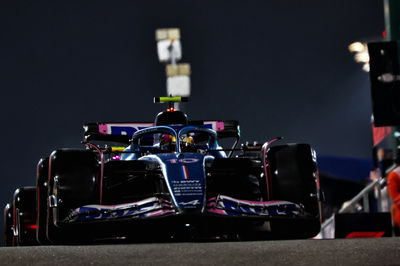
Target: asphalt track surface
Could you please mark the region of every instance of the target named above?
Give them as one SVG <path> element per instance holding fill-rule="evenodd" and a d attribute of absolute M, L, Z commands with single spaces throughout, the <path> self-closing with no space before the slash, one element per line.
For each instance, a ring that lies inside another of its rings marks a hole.
<path fill-rule="evenodd" d="M 0 265 L 129 265 L 268 265 L 400 265 L 400 238 L 382 238 L 380 239 L 303 240 L 269 241 L 243 242 L 180 243 L 132 244 L 95 245 L 87 246 L 47 246 L 25 247 L 0 247 Z"/>

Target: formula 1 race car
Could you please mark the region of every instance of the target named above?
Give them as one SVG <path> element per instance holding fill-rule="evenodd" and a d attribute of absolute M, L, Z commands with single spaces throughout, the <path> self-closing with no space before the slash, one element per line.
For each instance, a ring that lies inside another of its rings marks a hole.
<path fill-rule="evenodd" d="M 231 240 L 308 238 L 315 236 L 320 230 L 320 193 L 315 151 L 307 144 L 296 144 L 272 145 L 279 137 L 263 144 L 243 144 L 237 149 L 240 137 L 239 124 L 235 121 L 189 121 L 184 113 L 173 108 L 171 102 L 186 100 L 182 97 L 162 97 L 154 99 L 159 102 L 170 102 L 170 107 L 157 115 L 154 123 L 89 123 L 84 126 L 84 149 L 58 149 L 38 162 L 36 187 L 24 187 L 16 190 L 12 201 L 4 210 L 4 223 L 5 245 L 20 245 L 90 243 L 99 241 L 125 239 L 131 241 L 157 241 L 213 239 Z M 225 148 L 220 146 L 220 142 L 226 142 L 231 137 L 235 145 Z"/>

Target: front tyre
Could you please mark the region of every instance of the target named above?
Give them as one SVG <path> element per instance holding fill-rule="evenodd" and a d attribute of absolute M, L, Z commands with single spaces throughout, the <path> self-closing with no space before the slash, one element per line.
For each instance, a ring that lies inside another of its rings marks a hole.
<path fill-rule="evenodd" d="M 288 144 L 271 147 L 267 153 L 267 159 L 271 181 L 272 200 L 284 200 L 303 205 L 306 216 L 303 218 L 290 218 L 270 221 L 271 231 L 275 238 L 282 238 L 286 239 L 297 238 L 309 238 L 318 234 L 320 230 L 320 208 L 318 184 L 318 176 L 315 152 L 308 144 Z"/>
<path fill-rule="evenodd" d="M 49 203 L 47 209 L 47 238 L 53 243 L 77 242 L 85 238 L 85 234 L 76 229 L 68 230 L 65 220 L 72 209 L 89 204 L 99 204 L 99 165 L 97 156 L 94 152 L 87 150 L 77 150 L 63 149 L 54 151 L 49 158 Z"/>

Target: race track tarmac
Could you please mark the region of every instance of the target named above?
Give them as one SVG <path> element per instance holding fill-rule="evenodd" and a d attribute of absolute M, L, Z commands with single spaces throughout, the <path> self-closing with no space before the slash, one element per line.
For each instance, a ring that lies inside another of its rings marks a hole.
<path fill-rule="evenodd" d="M 126 244 L 79 246 L 51 246 L 29 247 L 0 247 L 0 265 L 76 265 L 80 266 L 87 265 L 212 265 L 239 265 L 243 266 L 256 265 L 381 265 L 400 265 L 400 238 L 382 238 L 380 239 L 353 239 L 331 240 L 300 240 L 278 241 L 236 242 L 188 243 L 134 244 Z"/>

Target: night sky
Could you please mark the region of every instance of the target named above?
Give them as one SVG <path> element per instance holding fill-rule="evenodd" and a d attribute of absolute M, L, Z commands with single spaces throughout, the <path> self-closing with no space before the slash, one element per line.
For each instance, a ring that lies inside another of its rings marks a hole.
<path fill-rule="evenodd" d="M 370 114 L 371 109 L 369 77 L 353 59 L 346 46 L 358 40 L 366 41 L 379 39 L 384 28 L 383 1 L 369 0 L 329 0 L 287 1 L 239 0 L 165 1 L 42 1 L 2 0 L 0 4 L 0 84 L 1 94 L 0 115 L 2 144 L 0 206 L 9 201 L 15 188 L 34 184 L 36 164 L 41 157 L 48 156 L 53 149 L 65 147 L 79 147 L 83 131 L 81 125 L 86 122 L 107 121 L 153 121 L 155 114 L 164 106 L 152 104 L 153 96 L 165 96 L 165 81 L 164 66 L 157 61 L 155 34 L 157 28 L 180 27 L 183 49 L 183 61 L 192 64 L 192 96 L 185 108 L 191 119 L 237 119 L 241 124 L 243 140 L 263 141 L 276 136 L 284 136 L 288 142 L 308 142 L 322 155 L 369 158 L 371 154 Z"/>

